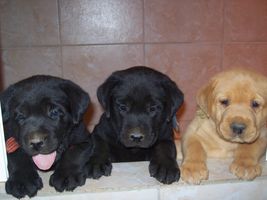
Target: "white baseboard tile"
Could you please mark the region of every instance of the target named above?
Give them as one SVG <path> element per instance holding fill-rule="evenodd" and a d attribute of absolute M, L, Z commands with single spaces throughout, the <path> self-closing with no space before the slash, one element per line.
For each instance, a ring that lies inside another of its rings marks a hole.
<path fill-rule="evenodd" d="M 116 163 L 113 164 L 113 168 L 112 175 L 108 177 L 101 177 L 99 180 L 87 179 L 85 186 L 76 188 L 73 192 L 66 192 L 60 193 L 55 191 L 55 189 L 49 186 L 49 178 L 52 172 L 44 173 L 40 173 L 44 184 L 44 188 L 38 192 L 37 196 L 32 199 L 35 200 L 69 200 L 76 199 L 81 200 L 85 199 L 96 200 L 162 200 L 192 200 L 196 199 L 203 200 L 221 200 L 219 199 L 234 200 L 238 199 L 247 200 L 252 199 L 263 200 L 267 200 L 267 162 L 263 160 L 262 163 L 263 169 L 262 176 L 252 181 L 245 181 L 239 180 L 228 171 L 230 160 L 208 160 L 208 167 L 210 170 L 208 181 L 204 181 L 199 185 L 189 185 L 181 180 L 179 182 L 168 185 L 161 184 L 149 175 L 148 168 L 148 162 Z M 14 199 L 12 196 L 5 194 L 4 183 L 0 183 L 0 199 L 3 200 Z"/>
<path fill-rule="evenodd" d="M 4 182 L 6 181 L 8 177 L 7 162 L 6 149 L 5 144 L 5 140 L 3 126 L 2 115 L 1 106 L 1 102 L 0 105 L 0 182 Z"/>

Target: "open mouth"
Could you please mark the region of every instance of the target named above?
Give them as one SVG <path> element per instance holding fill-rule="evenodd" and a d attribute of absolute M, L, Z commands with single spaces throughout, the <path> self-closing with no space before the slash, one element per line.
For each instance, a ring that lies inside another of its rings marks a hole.
<path fill-rule="evenodd" d="M 56 158 L 56 154 L 57 154 L 55 150 L 54 152 L 53 152 L 49 154 L 38 154 L 34 156 L 32 156 L 32 158 L 35 164 L 38 168 L 42 170 L 46 170 L 50 169 L 53 164 L 54 163 Z"/>

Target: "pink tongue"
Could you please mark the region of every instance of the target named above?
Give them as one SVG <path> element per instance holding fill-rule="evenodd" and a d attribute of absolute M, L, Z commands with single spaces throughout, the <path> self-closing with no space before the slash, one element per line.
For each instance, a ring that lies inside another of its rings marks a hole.
<path fill-rule="evenodd" d="M 39 154 L 32 157 L 33 160 L 37 167 L 42 170 L 48 170 L 53 164 L 55 160 L 56 156 L 56 151 L 55 151 L 50 154 Z"/>

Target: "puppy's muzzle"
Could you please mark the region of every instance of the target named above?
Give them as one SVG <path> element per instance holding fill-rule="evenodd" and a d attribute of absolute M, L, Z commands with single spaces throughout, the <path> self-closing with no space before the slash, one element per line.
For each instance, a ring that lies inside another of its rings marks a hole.
<path fill-rule="evenodd" d="M 129 128 L 129 129 L 122 132 L 120 140 L 124 146 L 129 147 L 144 148 L 148 148 L 154 141 L 152 136 L 148 133 L 142 129 L 138 127 L 136 128 Z"/>
<path fill-rule="evenodd" d="M 254 114 L 252 110 L 248 107 L 240 105 L 233 105 L 228 107 L 223 114 L 218 126 L 219 127 L 218 132 L 223 138 L 232 142 L 246 143 L 254 141 L 257 137 L 258 133 L 256 125 L 256 119 Z"/>
<path fill-rule="evenodd" d="M 28 139 L 28 147 L 34 151 L 37 151 L 38 152 L 42 150 L 45 146 L 46 141 L 48 137 L 47 134 L 39 133 L 34 133 L 30 134 L 30 135 Z"/>

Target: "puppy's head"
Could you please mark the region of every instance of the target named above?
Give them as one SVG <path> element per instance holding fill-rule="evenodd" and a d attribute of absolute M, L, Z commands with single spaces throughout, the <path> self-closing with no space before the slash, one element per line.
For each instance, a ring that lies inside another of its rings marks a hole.
<path fill-rule="evenodd" d="M 47 162 L 54 157 L 65 139 L 67 140 L 71 130 L 74 126 L 80 123 L 89 103 L 89 96 L 79 87 L 70 81 L 50 76 L 34 76 L 19 82 L 11 86 L 5 91 L 0 96 L 3 112 L 4 125 L 6 129 L 6 134 L 10 137 L 15 137 L 17 141 L 27 154 L 31 156 L 41 163 L 43 158 Z M 36 156 L 41 154 L 41 157 Z"/>
<path fill-rule="evenodd" d="M 154 144 L 157 139 L 164 136 L 159 134 L 161 129 L 169 123 L 176 112 L 183 102 L 183 93 L 177 88 L 176 84 L 165 75 L 152 69 L 145 67 L 133 67 L 126 70 L 118 71 L 114 73 L 98 88 L 97 95 L 99 100 L 105 111 L 106 116 L 116 131 L 120 142 L 127 147 L 136 147 L 147 148 Z"/>
<path fill-rule="evenodd" d="M 212 78 L 207 85 L 201 88 L 197 96 L 197 101 L 200 108 L 215 122 L 218 134 L 224 139 L 233 142 L 246 143 L 250 143 L 256 140 L 259 136 L 259 132 L 262 127 L 265 126 L 267 115 L 267 80 L 265 77 L 250 71 L 239 69 L 236 69 L 221 73 Z"/>

